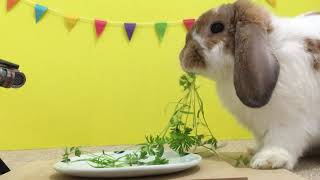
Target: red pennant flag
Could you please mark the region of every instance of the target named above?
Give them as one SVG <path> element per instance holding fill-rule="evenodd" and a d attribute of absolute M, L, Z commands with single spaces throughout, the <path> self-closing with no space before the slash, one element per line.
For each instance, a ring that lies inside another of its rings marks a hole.
<path fill-rule="evenodd" d="M 96 18 L 95 22 L 96 36 L 99 37 L 100 37 L 105 28 L 107 24 L 107 21 L 101 20 L 97 20 Z"/>
<path fill-rule="evenodd" d="M 189 31 L 192 27 L 195 21 L 195 19 L 184 19 L 183 21 L 185 28 Z"/>
<path fill-rule="evenodd" d="M 7 0 L 7 11 L 10 11 L 19 1 L 20 0 Z"/>

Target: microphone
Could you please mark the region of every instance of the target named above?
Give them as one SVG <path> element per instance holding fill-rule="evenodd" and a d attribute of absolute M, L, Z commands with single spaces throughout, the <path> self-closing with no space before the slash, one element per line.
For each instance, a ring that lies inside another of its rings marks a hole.
<path fill-rule="evenodd" d="M 21 72 L 17 69 L 19 69 L 19 65 L 13 63 L 0 59 L 0 86 L 6 88 L 18 88 L 22 87 L 25 83 L 26 81 L 26 77 L 23 72 Z"/>
<path fill-rule="evenodd" d="M 19 65 L 0 59 L 0 87 L 9 88 L 18 88 L 22 87 L 25 83 L 26 81 L 26 77 L 23 73 L 18 70 L 19 69 Z M 4 162 L 0 159 L 0 175 L 4 174 L 10 171 L 10 170 Z"/>

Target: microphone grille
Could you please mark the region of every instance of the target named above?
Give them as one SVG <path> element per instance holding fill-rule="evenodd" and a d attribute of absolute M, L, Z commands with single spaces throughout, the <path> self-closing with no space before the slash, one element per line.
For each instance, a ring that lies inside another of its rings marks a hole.
<path fill-rule="evenodd" d="M 15 75 L 13 82 L 13 86 L 14 88 L 18 88 L 24 85 L 26 81 L 26 78 L 24 74 L 20 72 L 16 72 Z"/>

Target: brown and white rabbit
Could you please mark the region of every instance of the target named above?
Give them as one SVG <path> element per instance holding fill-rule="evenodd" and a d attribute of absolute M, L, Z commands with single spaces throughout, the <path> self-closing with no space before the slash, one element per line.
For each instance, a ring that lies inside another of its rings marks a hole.
<path fill-rule="evenodd" d="M 217 92 L 224 106 L 245 126 L 253 132 L 258 144 L 257 151 L 250 163 L 251 167 L 263 169 L 276 168 L 283 168 L 292 169 L 298 160 L 306 150 L 314 146 L 320 145 L 320 13 L 311 13 L 291 18 L 284 18 L 275 16 L 263 8 L 247 0 L 239 0 L 231 4 L 226 4 L 214 9 L 209 10 L 200 17 L 188 33 L 186 39 L 186 44 L 180 55 L 181 66 L 185 71 L 199 74 L 216 81 Z"/>

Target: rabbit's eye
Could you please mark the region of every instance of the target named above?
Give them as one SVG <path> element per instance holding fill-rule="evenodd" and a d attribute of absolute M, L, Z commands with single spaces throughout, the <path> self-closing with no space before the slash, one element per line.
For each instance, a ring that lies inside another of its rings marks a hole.
<path fill-rule="evenodd" d="M 211 24 L 211 25 L 210 29 L 212 33 L 218 33 L 223 31 L 224 29 L 224 25 L 222 23 L 219 22 L 215 23 Z"/>

